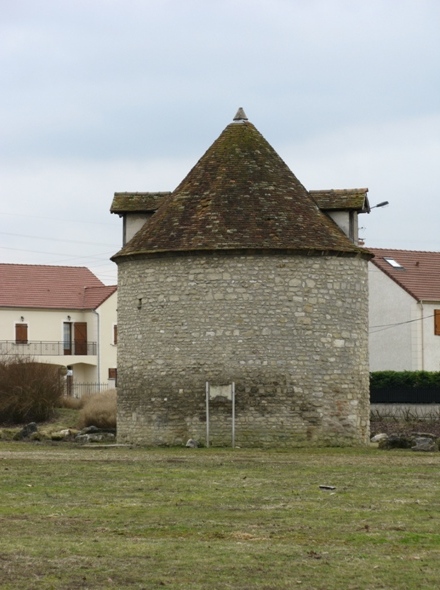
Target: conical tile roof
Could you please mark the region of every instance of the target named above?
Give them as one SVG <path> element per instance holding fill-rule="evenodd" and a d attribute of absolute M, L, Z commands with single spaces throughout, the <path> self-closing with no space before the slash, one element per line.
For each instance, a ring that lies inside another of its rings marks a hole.
<path fill-rule="evenodd" d="M 318 251 L 322 252 L 354 254 L 366 251 L 353 244 L 328 216 L 322 213 L 308 192 L 253 124 L 248 122 L 244 116 L 229 124 L 180 184 L 163 202 L 155 214 L 113 258 L 159 252 L 169 252 L 255 249 L 260 250 L 286 249 L 311 253 Z"/>

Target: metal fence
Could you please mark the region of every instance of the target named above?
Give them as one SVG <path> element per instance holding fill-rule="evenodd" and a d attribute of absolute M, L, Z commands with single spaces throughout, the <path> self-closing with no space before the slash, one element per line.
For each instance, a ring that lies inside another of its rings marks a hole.
<path fill-rule="evenodd" d="M 80 355 L 97 355 L 97 342 L 72 342 L 69 348 L 65 348 L 65 342 L 47 341 L 29 341 L 25 343 L 18 343 L 15 341 L 0 341 L 0 355 L 42 356 L 57 356 Z"/>
<path fill-rule="evenodd" d="M 113 388 L 107 383 L 78 383 L 66 381 L 65 388 L 65 395 L 70 396 L 76 398 L 80 398 L 85 395 L 96 394 Z"/>
<path fill-rule="evenodd" d="M 392 387 L 377 389 L 370 388 L 370 402 L 373 404 L 436 404 L 440 403 L 440 388 L 433 386 L 409 387 L 401 386 L 399 387 Z"/>

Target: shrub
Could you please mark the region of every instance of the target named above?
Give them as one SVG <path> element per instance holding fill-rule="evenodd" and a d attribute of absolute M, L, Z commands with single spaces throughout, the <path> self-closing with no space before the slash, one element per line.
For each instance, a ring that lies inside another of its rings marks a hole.
<path fill-rule="evenodd" d="M 69 395 L 64 395 L 60 398 L 59 402 L 59 406 L 63 408 L 73 409 L 74 410 L 78 410 L 84 407 L 85 401 L 84 396 L 83 398 L 79 398 L 73 397 Z"/>
<path fill-rule="evenodd" d="M 370 387 L 378 390 L 393 387 L 410 387 L 414 388 L 431 386 L 440 388 L 440 372 L 418 371 L 379 371 L 370 373 Z"/>
<path fill-rule="evenodd" d="M 416 371 L 379 371 L 370 373 L 370 401 L 373 403 L 440 403 L 440 372 Z"/>
<path fill-rule="evenodd" d="M 26 357 L 13 357 L 0 360 L 0 422 L 9 423 L 25 423 L 33 421 L 38 422 L 44 421 L 52 417 L 63 392 L 63 381 L 58 366 L 35 362 L 30 358 Z"/>
<path fill-rule="evenodd" d="M 115 389 L 111 389 L 100 393 L 86 395 L 82 397 L 84 405 L 80 412 L 79 424 L 81 428 L 93 425 L 99 428 L 116 428 L 117 393 Z"/>

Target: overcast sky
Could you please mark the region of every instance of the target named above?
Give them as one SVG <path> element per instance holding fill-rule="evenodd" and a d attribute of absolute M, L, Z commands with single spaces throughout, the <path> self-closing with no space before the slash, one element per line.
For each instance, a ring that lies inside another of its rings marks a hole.
<path fill-rule="evenodd" d="M 388 199 L 390 206 L 360 217 L 361 234 L 367 246 L 440 251 L 440 0 L 0 0 L 0 262 L 89 266 L 106 284 L 116 283 L 116 267 L 109 259 L 121 246 L 121 220 L 108 212 L 115 191 L 172 190 L 230 122 L 239 106 L 308 189 L 368 187 L 371 205 Z"/>

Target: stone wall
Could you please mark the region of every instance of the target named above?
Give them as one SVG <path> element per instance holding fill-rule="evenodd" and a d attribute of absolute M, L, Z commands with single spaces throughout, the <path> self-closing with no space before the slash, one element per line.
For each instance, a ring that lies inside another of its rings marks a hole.
<path fill-rule="evenodd" d="M 364 444 L 369 438 L 369 406 L 367 261 L 360 257 L 302 256 L 278 252 L 251 254 L 220 252 L 128 258 L 119 260 L 118 307 L 118 441 L 150 445 L 184 444 L 189 437 L 204 442 L 206 429 L 205 382 L 219 386 L 236 382 L 236 445 L 241 446 L 292 446 L 302 444 Z M 231 401 L 220 395 L 210 403 L 210 432 L 212 445 L 229 445 L 231 440 Z"/>

